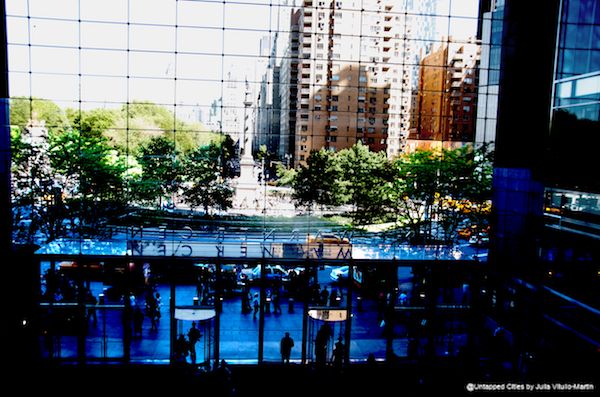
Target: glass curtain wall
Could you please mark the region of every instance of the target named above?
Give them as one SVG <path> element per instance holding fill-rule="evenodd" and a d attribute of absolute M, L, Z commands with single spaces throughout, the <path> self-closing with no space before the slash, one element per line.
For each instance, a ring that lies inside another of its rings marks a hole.
<path fill-rule="evenodd" d="M 59 0 L 7 1 L 14 242 L 40 254 L 42 292 L 40 345 L 45 357 L 67 359 L 121 359 L 147 363 L 180 360 L 179 336 L 195 338 L 195 364 L 219 357 L 233 362 L 281 361 L 281 341 L 287 331 L 294 340 L 290 361 L 315 363 L 318 330 L 333 328 L 325 346 L 325 359 L 330 365 L 337 342 L 343 343 L 343 362 L 389 358 L 403 329 L 393 317 L 403 287 L 411 299 L 418 299 L 425 276 L 417 265 L 409 276 L 388 263 L 395 260 L 486 261 L 490 200 L 491 156 L 475 144 L 478 78 L 481 65 L 478 0 L 317 0 L 238 1 L 182 0 Z"/>

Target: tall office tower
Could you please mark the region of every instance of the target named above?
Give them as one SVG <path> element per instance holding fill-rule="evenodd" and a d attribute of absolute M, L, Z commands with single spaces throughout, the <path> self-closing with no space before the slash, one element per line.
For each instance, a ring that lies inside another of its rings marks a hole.
<path fill-rule="evenodd" d="M 266 145 L 268 149 L 273 150 L 272 143 L 272 132 L 274 119 L 273 114 L 274 93 L 273 86 L 280 83 L 274 79 L 279 77 L 279 73 L 275 74 L 276 50 L 278 36 L 276 31 L 273 36 L 264 36 L 260 41 L 259 58 L 257 61 L 257 68 L 261 66 L 261 69 L 257 69 L 258 77 L 258 89 L 256 113 L 256 121 L 254 140 L 252 144 L 252 150 L 257 151 L 261 145 Z M 275 94 L 279 97 L 279 91 Z"/>
<path fill-rule="evenodd" d="M 476 93 L 480 46 L 473 37 L 468 43 L 454 42 L 450 38 L 442 43 L 440 47 L 425 57 L 421 62 L 419 78 L 419 86 L 416 105 L 412 110 L 414 123 L 408 143 L 408 150 L 412 151 L 418 148 L 450 148 L 472 143 L 474 138 L 477 97 Z"/>
<path fill-rule="evenodd" d="M 481 23 L 482 28 L 481 39 L 481 52 L 479 74 L 477 112 L 476 133 L 475 140 L 476 144 L 489 143 L 495 141 L 497 120 L 500 66 L 500 59 L 502 39 L 503 14 L 504 10 L 504 0 L 496 0 L 490 2 L 490 7 L 488 11 L 483 12 Z"/>
<path fill-rule="evenodd" d="M 229 135 L 233 140 L 239 149 L 243 148 L 243 144 L 241 140 L 243 136 L 244 119 L 245 82 L 248 76 L 247 71 L 236 68 L 232 65 L 228 71 L 222 88 L 223 94 L 221 103 L 222 105 L 222 129 L 223 133 Z"/>
<path fill-rule="evenodd" d="M 325 149 L 335 151 L 347 148 L 359 141 L 369 146 L 372 151 L 385 151 L 390 158 L 402 152 L 408 133 L 410 122 L 411 93 L 415 71 L 415 48 L 421 49 L 427 46 L 429 40 L 415 40 L 416 33 L 426 37 L 433 37 L 433 22 L 422 23 L 430 18 L 434 11 L 425 14 L 424 7 L 434 7 L 435 2 L 356 0 L 305 0 L 300 10 L 299 31 L 300 46 L 298 68 L 298 111 L 296 117 L 294 165 L 304 164 L 311 150 Z"/>
<path fill-rule="evenodd" d="M 287 35 L 285 41 L 286 45 L 281 59 L 280 68 L 280 83 L 279 87 L 280 91 L 280 133 L 278 154 L 280 158 L 284 160 L 288 166 L 293 165 L 292 155 L 295 151 L 294 149 L 297 99 L 298 89 L 298 63 L 299 59 L 298 55 L 299 45 L 299 23 L 301 11 L 292 8 L 288 11 L 290 15 L 289 22 L 289 35 Z"/>

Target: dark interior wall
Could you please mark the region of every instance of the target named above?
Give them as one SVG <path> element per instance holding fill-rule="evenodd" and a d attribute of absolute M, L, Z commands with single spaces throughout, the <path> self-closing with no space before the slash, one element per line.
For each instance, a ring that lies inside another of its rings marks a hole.
<path fill-rule="evenodd" d="M 550 112 L 558 15 L 559 0 L 506 0 L 502 50 L 498 117 L 496 147 L 496 166 L 504 168 L 526 168 L 532 170 L 534 179 L 538 179 L 542 168 L 542 160 L 549 129 Z"/>

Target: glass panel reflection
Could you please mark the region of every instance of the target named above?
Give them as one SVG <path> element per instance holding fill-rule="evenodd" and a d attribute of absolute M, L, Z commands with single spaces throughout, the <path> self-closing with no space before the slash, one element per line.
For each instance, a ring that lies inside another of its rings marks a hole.
<path fill-rule="evenodd" d="M 272 265 L 270 272 L 272 270 L 271 281 L 267 280 L 265 306 L 265 323 L 263 357 L 264 361 L 275 362 L 281 362 L 285 359 L 298 364 L 301 360 L 302 346 L 303 308 L 306 298 L 305 291 L 310 270 L 303 266 L 292 265 Z M 285 338 L 287 332 L 291 341 Z M 277 278 L 273 278 L 275 274 L 281 274 Z M 287 352 L 289 346 L 289 357 Z"/>

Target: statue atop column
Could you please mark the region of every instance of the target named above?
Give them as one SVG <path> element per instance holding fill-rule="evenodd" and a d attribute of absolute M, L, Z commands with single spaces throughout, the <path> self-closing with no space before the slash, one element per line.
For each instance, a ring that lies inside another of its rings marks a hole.
<path fill-rule="evenodd" d="M 255 163 L 252 153 L 253 133 L 254 127 L 252 121 L 252 101 L 248 83 L 246 80 L 246 88 L 244 100 L 244 111 L 243 130 L 241 134 L 240 145 L 241 152 L 240 167 L 240 176 L 236 182 L 236 193 L 234 201 L 234 207 L 245 209 L 255 209 L 257 205 L 257 201 L 259 196 L 259 183 L 254 171 Z"/>

